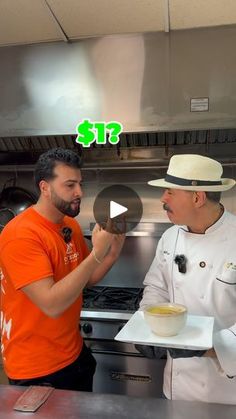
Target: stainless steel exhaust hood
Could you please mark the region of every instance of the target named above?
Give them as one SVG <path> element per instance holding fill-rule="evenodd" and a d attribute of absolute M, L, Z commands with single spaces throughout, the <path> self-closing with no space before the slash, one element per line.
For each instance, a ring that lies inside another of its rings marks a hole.
<path fill-rule="evenodd" d="M 84 149 L 75 142 L 76 136 L 70 135 L 23 137 L 12 137 L 0 138 L 0 166 L 11 165 L 30 165 L 34 164 L 40 154 L 45 151 L 54 147 L 62 147 L 72 149 L 82 156 L 84 163 L 84 168 L 92 168 L 137 167 L 142 168 L 155 166 L 166 167 L 170 156 L 177 153 L 193 153 L 207 155 L 216 158 L 224 164 L 236 162 L 236 129 L 223 129 L 221 130 L 204 130 L 194 131 L 130 133 L 121 134 L 120 139 L 120 143 L 115 146 L 108 144 L 101 146 L 93 143 L 89 149 Z"/>
<path fill-rule="evenodd" d="M 155 132 L 199 130 L 218 128 L 236 128 L 236 55 L 235 50 L 236 26 L 215 28 L 173 31 L 169 33 L 154 33 L 112 36 L 88 39 L 68 44 L 60 43 L 34 45 L 30 46 L 4 47 L 0 49 L 0 137 L 45 136 L 75 134 L 78 122 L 85 118 L 93 120 L 117 120 L 123 124 L 125 132 Z"/>

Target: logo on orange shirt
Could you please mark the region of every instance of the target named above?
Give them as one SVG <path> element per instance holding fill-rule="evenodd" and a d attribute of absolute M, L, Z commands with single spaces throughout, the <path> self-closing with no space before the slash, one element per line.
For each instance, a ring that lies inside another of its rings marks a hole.
<path fill-rule="evenodd" d="M 79 259 L 79 254 L 78 252 L 74 252 L 73 246 L 72 242 L 70 242 L 66 244 L 66 257 L 65 255 L 64 260 L 65 264 L 67 264 L 71 262 L 74 262 Z"/>

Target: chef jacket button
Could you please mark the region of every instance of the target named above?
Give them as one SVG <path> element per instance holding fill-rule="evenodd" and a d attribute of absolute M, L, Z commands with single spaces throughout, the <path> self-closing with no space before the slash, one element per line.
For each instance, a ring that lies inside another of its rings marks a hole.
<path fill-rule="evenodd" d="M 199 263 L 199 265 L 202 269 L 203 268 L 206 266 L 206 262 L 202 261 Z"/>
<path fill-rule="evenodd" d="M 205 387 L 205 383 L 203 381 L 201 384 L 202 387 Z"/>
<path fill-rule="evenodd" d="M 175 374 L 175 376 L 178 376 L 179 375 L 179 371 L 176 371 Z"/>
<path fill-rule="evenodd" d="M 204 299 L 205 297 L 206 296 L 202 294 L 200 297 L 200 299 Z"/>

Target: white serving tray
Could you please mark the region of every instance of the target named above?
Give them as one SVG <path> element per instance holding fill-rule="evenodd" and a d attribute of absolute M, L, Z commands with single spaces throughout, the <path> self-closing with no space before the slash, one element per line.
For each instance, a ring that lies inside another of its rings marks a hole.
<path fill-rule="evenodd" d="M 169 337 L 162 337 L 153 333 L 145 321 L 143 311 L 136 311 L 125 325 L 115 337 L 114 340 L 125 342 L 145 345 L 167 347 L 174 348 L 202 350 L 212 348 L 213 343 L 212 342 L 213 333 L 214 317 L 190 315 L 187 316 L 187 321 L 186 326 L 182 329 L 178 335 Z"/>

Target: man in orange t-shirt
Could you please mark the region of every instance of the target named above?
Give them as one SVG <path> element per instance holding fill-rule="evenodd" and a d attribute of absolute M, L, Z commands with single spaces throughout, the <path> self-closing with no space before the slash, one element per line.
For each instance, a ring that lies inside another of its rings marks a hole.
<path fill-rule="evenodd" d="M 79 215 L 82 193 L 81 186 L 80 157 L 72 151 L 58 148 L 49 151 L 41 155 L 35 169 L 35 180 L 40 192 L 38 202 L 10 221 L 3 230 L 0 237 L 1 295 L 1 311 L 2 353 L 4 368 L 10 384 L 21 385 L 50 385 L 56 388 L 91 391 L 96 362 L 90 351 L 84 344 L 79 331 L 79 323 L 82 304 L 82 291 L 85 286 L 94 284 L 102 278 L 118 257 L 124 241 L 124 235 L 114 235 L 96 225 L 93 231 L 92 239 L 93 251 L 89 253 L 78 223 L 72 217 Z"/>

